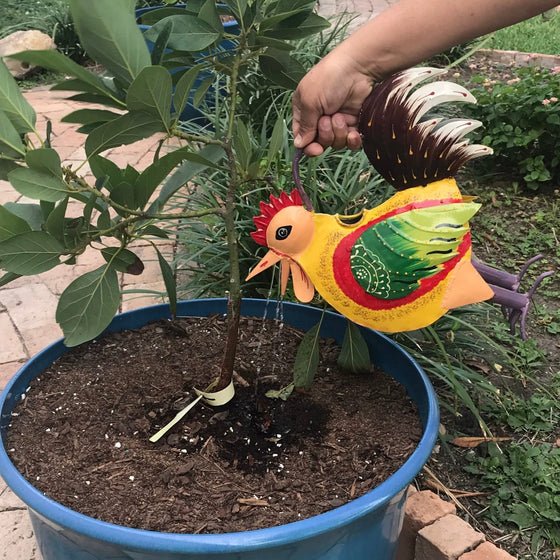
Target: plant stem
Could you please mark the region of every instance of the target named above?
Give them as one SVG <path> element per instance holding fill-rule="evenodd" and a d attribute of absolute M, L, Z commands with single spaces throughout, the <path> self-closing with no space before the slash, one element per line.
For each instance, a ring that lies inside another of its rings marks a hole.
<path fill-rule="evenodd" d="M 230 281 L 228 293 L 227 318 L 227 333 L 226 344 L 219 381 L 215 391 L 223 389 L 231 383 L 237 346 L 242 297 L 239 264 L 239 251 L 235 226 L 235 210 L 237 190 L 240 183 L 235 156 L 231 146 L 233 133 L 235 112 L 237 100 L 237 81 L 244 45 L 244 35 L 241 34 L 238 49 L 238 53 L 233 64 L 230 82 L 230 112 L 226 139 L 224 143 L 224 149 L 226 153 L 230 172 L 230 179 L 226 195 L 224 219 L 229 256 L 230 268 Z"/>

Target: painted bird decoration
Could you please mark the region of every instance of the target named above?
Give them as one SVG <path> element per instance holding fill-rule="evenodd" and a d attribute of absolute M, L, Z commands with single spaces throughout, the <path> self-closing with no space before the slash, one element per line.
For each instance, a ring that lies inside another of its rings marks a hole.
<path fill-rule="evenodd" d="M 261 215 L 253 219 L 257 228 L 251 235 L 256 242 L 268 247 L 269 251 L 249 275 L 247 280 L 280 261 L 281 289 L 284 294 L 291 272 L 295 296 L 302 302 L 310 302 L 316 290 L 330 305 L 355 323 L 386 332 L 410 331 L 430 325 L 450 309 L 487 300 L 500 303 L 513 331 L 519 321 L 522 339 L 526 337 L 525 319 L 532 293 L 549 272 L 541 273 L 527 294 L 518 293 L 521 277 L 529 266 L 541 257 L 535 257 L 516 275 L 503 272 L 478 262 L 472 255 L 469 221 L 481 205 L 462 195 L 454 178 L 460 167 L 470 159 L 492 153 L 488 147 L 470 144 L 464 136 L 482 124 L 478 121 L 461 119 L 423 118 L 435 105 L 450 101 L 477 102 L 469 92 L 457 84 L 440 81 L 419 86 L 424 81 L 445 72 L 434 68 L 414 68 L 394 75 L 374 88 L 362 106 L 358 124 L 364 150 L 371 164 L 398 192 L 378 207 L 350 216 L 315 213 L 299 179 L 299 160 L 302 151 L 296 152 L 293 168 L 296 189 L 290 194 L 283 192 L 277 197 L 271 195 L 269 203 L 261 202 Z"/>

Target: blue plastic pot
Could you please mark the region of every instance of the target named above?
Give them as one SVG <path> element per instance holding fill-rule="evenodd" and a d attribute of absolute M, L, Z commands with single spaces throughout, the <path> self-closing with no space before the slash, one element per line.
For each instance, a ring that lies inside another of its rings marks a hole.
<path fill-rule="evenodd" d="M 407 487 L 428 459 L 436 439 L 439 423 L 438 405 L 434 391 L 426 375 L 409 355 L 387 337 L 375 331 L 364 329 L 364 335 L 375 363 L 404 386 L 417 406 L 424 430 L 420 443 L 405 464 L 387 480 L 367 494 L 345 505 L 315 517 L 282 526 L 247 532 L 211 535 L 175 534 L 154 532 L 128 528 L 100 521 L 75 512 L 48 498 L 27 482 L 10 461 L 5 450 L 5 438 L 12 411 L 31 381 L 56 359 L 68 351 L 61 340 L 48 347 L 28 362 L 9 383 L 0 397 L 2 446 L 0 450 L 0 473 L 9 486 L 28 506 L 40 552 L 45 560 L 264 560 L 393 560 L 403 519 Z M 162 304 L 117 315 L 107 330 L 115 331 L 140 327 L 150 321 L 169 317 L 169 306 Z M 297 304 L 284 303 L 284 322 L 307 331 L 320 320 L 321 310 Z M 226 311 L 226 301 L 222 299 L 184 301 L 179 304 L 179 314 L 186 316 L 205 316 Z M 326 313 L 321 332 L 324 337 L 333 337 L 341 343 L 346 327 L 346 319 L 334 313 Z M 244 300 L 242 311 L 245 316 L 275 317 L 276 303 L 259 300 Z"/>
<path fill-rule="evenodd" d="M 181 113 L 180 120 L 183 121 L 193 120 L 202 124 L 207 124 L 207 119 L 203 116 L 202 112 L 193 106 L 192 103 L 194 92 L 200 86 L 204 79 L 210 76 L 210 72 L 201 72 L 197 77 L 193 85 L 192 90 L 185 108 Z M 231 34 L 237 35 L 241 32 L 237 21 L 223 22 L 224 32 Z M 162 5 L 137 9 L 135 12 L 136 19 L 141 21 L 142 15 L 155 10 L 166 7 Z M 236 43 L 231 40 L 224 40 L 220 42 L 218 49 L 222 51 L 232 50 L 236 47 Z M 211 104 L 214 94 L 213 87 L 207 91 L 206 100 Z M 138 26 L 143 33 L 151 27 L 151 26 L 139 23 Z M 154 44 L 150 40 L 145 40 L 151 54 Z M 170 70 L 170 74 L 185 70 L 187 67 Z M 186 4 L 179 4 L 172 6 L 175 8 L 185 8 Z M 204 52 L 199 56 L 207 56 L 210 52 Z M 218 4 L 220 7 L 226 5 Z M 172 105 L 171 110 L 175 110 Z"/>

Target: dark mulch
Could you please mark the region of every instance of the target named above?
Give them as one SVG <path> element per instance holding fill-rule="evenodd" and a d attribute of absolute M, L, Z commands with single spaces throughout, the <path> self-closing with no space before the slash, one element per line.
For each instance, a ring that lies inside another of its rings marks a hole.
<path fill-rule="evenodd" d="M 269 389 L 282 387 L 291 381 L 291 363 L 302 334 L 289 326 L 257 319 L 243 320 L 236 370 L 237 396 L 227 408 L 218 410 L 199 404 L 161 441 L 154 445 L 147 440 L 193 398 L 193 386 L 204 388 L 216 375 L 223 348 L 224 318 L 216 316 L 206 319 L 184 319 L 173 322 L 157 322 L 138 330 L 112 334 L 68 352 L 35 382 L 16 411 L 8 437 L 8 448 L 15 465 L 41 492 L 69 507 L 97 519 L 149 530 L 190 533 L 231 532 L 261 528 L 296 521 L 330 510 L 366 493 L 394 473 L 411 454 L 422 434 L 416 411 L 400 385 L 377 369 L 364 376 L 341 373 L 336 366 L 338 350 L 333 341 L 322 341 L 320 370 L 309 393 L 296 392 L 286 401 L 269 399 L 263 395 Z"/>

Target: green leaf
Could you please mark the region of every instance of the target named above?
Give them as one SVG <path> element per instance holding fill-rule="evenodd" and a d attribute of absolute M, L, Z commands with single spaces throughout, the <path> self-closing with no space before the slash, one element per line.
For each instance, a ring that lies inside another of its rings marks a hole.
<path fill-rule="evenodd" d="M 214 77 L 207 77 L 202 81 L 200 85 L 196 90 L 194 94 L 192 103 L 194 107 L 199 107 L 202 102 L 205 98 L 207 94 L 209 89 L 214 81 Z"/>
<path fill-rule="evenodd" d="M 259 63 L 261 70 L 266 77 L 275 84 L 290 90 L 294 90 L 305 74 L 305 68 L 285 51 L 269 48 L 264 54 L 259 57 Z"/>
<path fill-rule="evenodd" d="M 150 66 L 143 69 L 130 86 L 127 95 L 127 106 L 130 111 L 143 111 L 152 115 L 159 119 L 168 131 L 171 118 L 172 79 L 168 71 L 163 66 Z"/>
<path fill-rule="evenodd" d="M 128 85 L 133 81 L 143 68 L 151 64 L 151 57 L 141 31 L 136 23 L 134 16 L 135 0 L 96 0 L 92 2 L 88 0 L 70 0 L 70 8 L 73 20 L 82 45 L 90 57 L 101 64 L 123 84 Z"/>
<path fill-rule="evenodd" d="M 177 313 L 177 296 L 175 276 L 173 270 L 156 247 L 156 250 L 161 271 L 169 300 L 171 316 L 175 317 Z"/>
<path fill-rule="evenodd" d="M 174 96 L 173 100 L 174 108 L 178 116 L 183 112 L 188 102 L 190 92 L 200 71 L 200 66 L 194 66 L 184 73 L 176 84 Z"/>
<path fill-rule="evenodd" d="M 193 13 L 191 9 L 190 9 L 193 3 L 189 0 L 189 6 L 187 10 L 185 5 L 185 7 L 167 7 L 155 9 L 147 12 L 143 14 L 140 18 L 140 24 L 148 26 L 152 26 L 159 21 L 163 19 L 172 15 L 183 15 L 186 13 L 191 13 L 191 15 L 196 15 L 196 9 Z"/>
<path fill-rule="evenodd" d="M 112 92 L 105 86 L 99 76 L 87 70 L 58 51 L 52 50 L 30 50 L 11 55 L 10 57 L 27 62 L 34 65 L 72 76 L 75 78 L 58 83 L 52 89 L 58 90 L 69 89 L 81 91 L 93 91 L 101 94 L 104 96 L 111 96 Z M 84 86 L 92 89 L 83 90 Z"/>
<path fill-rule="evenodd" d="M 164 27 L 170 22 L 173 26 L 168 43 L 168 48 L 180 51 L 201 51 L 208 47 L 220 37 L 220 33 L 215 30 L 207 23 L 197 17 L 187 14 L 169 16 L 156 23 L 149 29 L 145 32 L 144 37 L 151 41 L 155 41 Z"/>
<path fill-rule="evenodd" d="M 270 390 L 265 393 L 266 397 L 274 399 L 280 399 L 286 401 L 292 393 L 295 387 L 295 385 L 293 382 L 284 387 L 278 390 Z"/>
<path fill-rule="evenodd" d="M 41 208 L 38 204 L 16 203 L 7 202 L 4 206 L 7 210 L 26 221 L 33 231 L 41 230 L 44 223 L 44 216 Z"/>
<path fill-rule="evenodd" d="M 306 332 L 297 351 L 294 366 L 293 378 L 296 388 L 309 389 L 316 373 L 319 361 L 319 344 L 320 340 L 319 333 L 322 321 Z"/>
<path fill-rule="evenodd" d="M 165 26 L 161 30 L 153 46 L 151 54 L 151 59 L 152 65 L 160 65 L 166 52 L 167 47 L 172 30 L 173 27 L 171 22 L 167 22 Z"/>
<path fill-rule="evenodd" d="M 165 129 L 161 121 L 152 115 L 144 112 L 129 112 L 120 117 L 102 125 L 95 129 L 88 137 L 85 144 L 86 153 L 89 158 L 111 148 L 117 147 L 121 145 L 127 145 L 149 137 L 158 132 L 164 132 Z"/>
<path fill-rule="evenodd" d="M 21 167 L 17 162 L 9 160 L 1 159 L 0 157 L 0 180 L 8 181 L 8 176 L 10 172 Z"/>
<path fill-rule="evenodd" d="M 117 271 L 134 275 L 140 275 L 144 270 L 144 265 L 140 258 L 130 250 L 117 247 L 106 247 L 106 248 L 101 249 L 102 257 Z"/>
<path fill-rule="evenodd" d="M 21 155 L 25 155 L 26 151 L 25 146 L 22 141 L 18 132 L 8 117 L 4 112 L 0 111 L 0 141 L 11 149 L 12 151 Z M 5 151 L 0 145 L 0 153 L 4 153 L 8 155 L 13 155 Z"/>
<path fill-rule="evenodd" d="M 170 237 L 166 231 L 151 224 L 141 230 L 142 235 L 149 235 L 160 238 L 167 239 Z"/>
<path fill-rule="evenodd" d="M 3 274 L 0 278 L 0 287 L 2 287 L 15 280 L 21 277 L 21 275 L 16 274 L 10 272 Z"/>
<path fill-rule="evenodd" d="M 227 3 L 232 12 L 235 18 L 239 23 L 243 22 L 245 12 L 247 8 L 248 0 L 231 0 Z"/>
<path fill-rule="evenodd" d="M 24 97 L 15 81 L 2 60 L 0 60 L 0 111 L 4 112 L 18 133 L 24 133 L 33 131 L 35 126 L 36 119 L 36 115 L 34 110 Z"/>
<path fill-rule="evenodd" d="M 39 231 L 27 231 L 0 242 L 0 264 L 5 271 L 23 275 L 33 275 L 41 273 L 51 269 L 60 263 L 59 257 L 64 252 L 64 248 L 57 239 L 45 232 Z"/>
<path fill-rule="evenodd" d="M 111 190 L 111 199 L 118 204 L 128 209 L 136 209 L 138 207 L 134 185 L 126 181 L 122 181 Z M 117 213 L 124 215 L 128 212 L 117 209 Z"/>
<path fill-rule="evenodd" d="M 113 224 L 108 210 L 103 210 L 99 215 L 97 222 L 97 227 L 100 231 L 101 230 L 109 229 Z"/>
<path fill-rule="evenodd" d="M 79 109 L 68 114 L 61 119 L 61 122 L 69 123 L 86 124 L 101 123 L 110 121 L 121 116 L 121 114 L 106 110 L 96 109 Z"/>
<path fill-rule="evenodd" d="M 223 32 L 223 26 L 216 2 L 213 0 L 206 0 L 200 10 L 198 14 L 199 18 L 207 23 L 219 34 L 215 41 L 220 41 Z"/>
<path fill-rule="evenodd" d="M 16 191 L 32 199 L 55 202 L 64 198 L 69 192 L 66 184 L 62 180 L 55 177 L 45 171 L 39 171 L 35 169 L 21 168 L 13 171 L 9 173 L 9 180 Z"/>
<path fill-rule="evenodd" d="M 67 196 L 65 199 L 61 201 L 49 215 L 45 224 L 47 232 L 57 239 L 61 243 L 65 245 L 65 217 L 69 199 Z"/>
<path fill-rule="evenodd" d="M 31 228 L 27 222 L 22 218 L 14 214 L 1 205 L 0 208 L 0 242 L 19 234 L 31 231 Z"/>
<path fill-rule="evenodd" d="M 340 368 L 346 371 L 354 373 L 368 373 L 371 369 L 371 363 L 368 346 L 362 335 L 358 326 L 354 323 L 349 321 L 339 356 L 337 362 Z"/>
<path fill-rule="evenodd" d="M 266 30 L 264 34 L 269 37 L 282 40 L 297 40 L 302 39 L 320 32 L 330 27 L 330 23 L 325 19 L 315 13 L 311 13 L 306 16 L 300 14 L 292 16 L 277 24 L 274 28 Z"/>
<path fill-rule="evenodd" d="M 111 191 L 112 187 L 115 186 L 122 181 L 122 170 L 112 161 L 99 155 L 95 155 L 89 159 L 90 168 L 93 174 L 98 180 L 108 177 L 109 183 L 104 185 L 108 190 Z"/>
<path fill-rule="evenodd" d="M 60 297 L 56 313 L 56 319 L 62 328 L 67 346 L 74 346 L 90 340 L 101 333 L 108 325 L 118 310 L 120 299 L 120 294 L 117 274 L 115 270 L 106 265 L 83 275 L 72 282 L 64 291 Z"/>
<path fill-rule="evenodd" d="M 56 178 L 62 179 L 63 176 L 61 166 L 61 161 L 57 152 L 51 148 L 40 148 L 27 152 L 26 157 L 26 163 L 31 169 L 49 174 Z"/>
<path fill-rule="evenodd" d="M 61 200 L 68 195 L 68 189 L 66 184 L 62 180 L 55 177 L 45 171 L 39 171 L 35 169 L 21 168 L 13 171 L 9 173 L 9 180 L 16 191 L 32 199 L 54 202 Z"/>
<path fill-rule="evenodd" d="M 278 39 L 274 39 L 266 36 L 258 35 L 255 40 L 257 45 L 275 48 L 276 49 L 290 51 L 295 49 L 295 45 L 288 43 Z"/>

